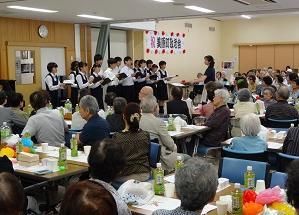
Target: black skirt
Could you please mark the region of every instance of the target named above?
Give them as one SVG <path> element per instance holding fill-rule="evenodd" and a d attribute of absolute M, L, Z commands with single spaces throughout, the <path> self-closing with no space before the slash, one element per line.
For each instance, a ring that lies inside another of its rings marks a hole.
<path fill-rule="evenodd" d="M 135 102 L 136 98 L 135 89 L 134 85 L 130 86 L 122 86 L 121 89 L 121 96 L 125 98 L 127 101 L 127 103 L 131 102 Z"/>
<path fill-rule="evenodd" d="M 167 83 L 166 85 L 163 81 L 159 81 L 157 84 L 157 97 L 156 95 L 157 100 L 163 101 L 168 100 L 168 96 Z"/>
<path fill-rule="evenodd" d="M 102 90 L 101 86 L 98 87 L 90 90 L 92 97 L 93 95 L 96 99 L 99 107 L 99 109 L 104 109 L 103 98 L 103 88 Z"/>
<path fill-rule="evenodd" d="M 119 85 L 115 86 L 108 86 L 107 89 L 106 93 L 111 93 L 112 92 L 116 94 L 116 96 L 120 96 L 119 92 L 120 90 L 119 89 Z"/>
<path fill-rule="evenodd" d="M 78 105 L 78 88 L 73 88 L 72 86 L 71 91 L 71 100 L 73 108 L 77 107 L 76 106 L 77 103 Z"/>
<path fill-rule="evenodd" d="M 157 99 L 157 85 L 155 84 L 147 84 L 147 86 L 150 86 L 153 90 L 154 95 Z"/>

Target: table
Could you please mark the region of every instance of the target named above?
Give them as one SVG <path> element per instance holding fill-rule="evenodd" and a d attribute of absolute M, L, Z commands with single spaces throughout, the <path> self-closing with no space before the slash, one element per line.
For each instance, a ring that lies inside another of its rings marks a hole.
<path fill-rule="evenodd" d="M 235 116 L 234 111 L 234 109 L 230 109 L 231 113 L 231 117 L 234 117 Z M 255 114 L 260 118 L 264 118 L 265 116 L 265 114 Z"/>
<path fill-rule="evenodd" d="M 172 132 L 172 131 L 169 132 L 170 136 L 174 139 L 175 143 L 179 145 L 182 145 L 182 151 L 184 154 L 188 154 L 187 147 L 185 141 L 186 138 L 189 137 L 190 137 L 199 133 L 202 133 L 210 129 L 209 127 L 205 126 L 187 125 L 187 126 L 182 128 L 181 132 L 175 132 L 177 131 Z"/>

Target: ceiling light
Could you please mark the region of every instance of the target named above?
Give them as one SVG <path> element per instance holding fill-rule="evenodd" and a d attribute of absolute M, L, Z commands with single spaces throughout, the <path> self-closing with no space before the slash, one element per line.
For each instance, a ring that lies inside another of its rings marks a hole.
<path fill-rule="evenodd" d="M 175 1 L 173 0 L 152 0 L 154 1 L 164 3 L 170 3 Z"/>
<path fill-rule="evenodd" d="M 7 6 L 8 8 L 21 10 L 32 11 L 36 12 L 51 13 L 55 13 L 59 11 L 57 11 L 44 9 L 36 8 L 29 7 L 19 6 Z"/>
<path fill-rule="evenodd" d="M 201 12 L 206 13 L 211 13 L 215 12 L 215 11 L 200 7 L 196 6 L 185 6 L 185 8 Z"/>
<path fill-rule="evenodd" d="M 247 19 L 251 19 L 253 17 L 246 15 L 241 15 L 241 17 Z"/>
<path fill-rule="evenodd" d="M 83 14 L 77 15 L 79 17 L 87 18 L 101 20 L 114 20 L 111 18 L 104 17 L 92 15 Z"/>

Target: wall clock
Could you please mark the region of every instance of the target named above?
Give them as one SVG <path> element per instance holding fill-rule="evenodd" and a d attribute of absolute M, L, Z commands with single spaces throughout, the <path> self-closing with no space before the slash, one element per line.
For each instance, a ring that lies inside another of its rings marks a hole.
<path fill-rule="evenodd" d="M 40 25 L 38 29 L 38 33 L 41 38 L 46 38 L 48 35 L 48 28 L 44 25 Z"/>

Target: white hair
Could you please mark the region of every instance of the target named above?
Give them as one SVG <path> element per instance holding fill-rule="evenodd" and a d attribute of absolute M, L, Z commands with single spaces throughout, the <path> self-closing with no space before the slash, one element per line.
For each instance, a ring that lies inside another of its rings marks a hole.
<path fill-rule="evenodd" d="M 143 113 L 154 113 L 156 111 L 157 105 L 157 101 L 156 97 L 152 95 L 149 95 L 147 96 L 141 100 L 141 102 L 140 106 L 142 110 Z"/>
<path fill-rule="evenodd" d="M 242 133 L 246 136 L 257 136 L 261 129 L 261 125 L 259 117 L 255 114 L 253 113 L 249 113 L 240 118 L 240 127 L 242 131 Z"/>
<path fill-rule="evenodd" d="M 94 114 L 98 113 L 99 109 L 97 101 L 94 96 L 89 95 L 87 95 L 81 98 L 79 103 L 79 107 L 86 111 L 87 111 L 92 115 L 96 115 Z"/>
<path fill-rule="evenodd" d="M 223 101 L 224 104 L 228 104 L 226 103 L 228 102 L 230 97 L 229 92 L 225 89 L 218 89 L 214 91 L 215 96 L 221 97 Z"/>

